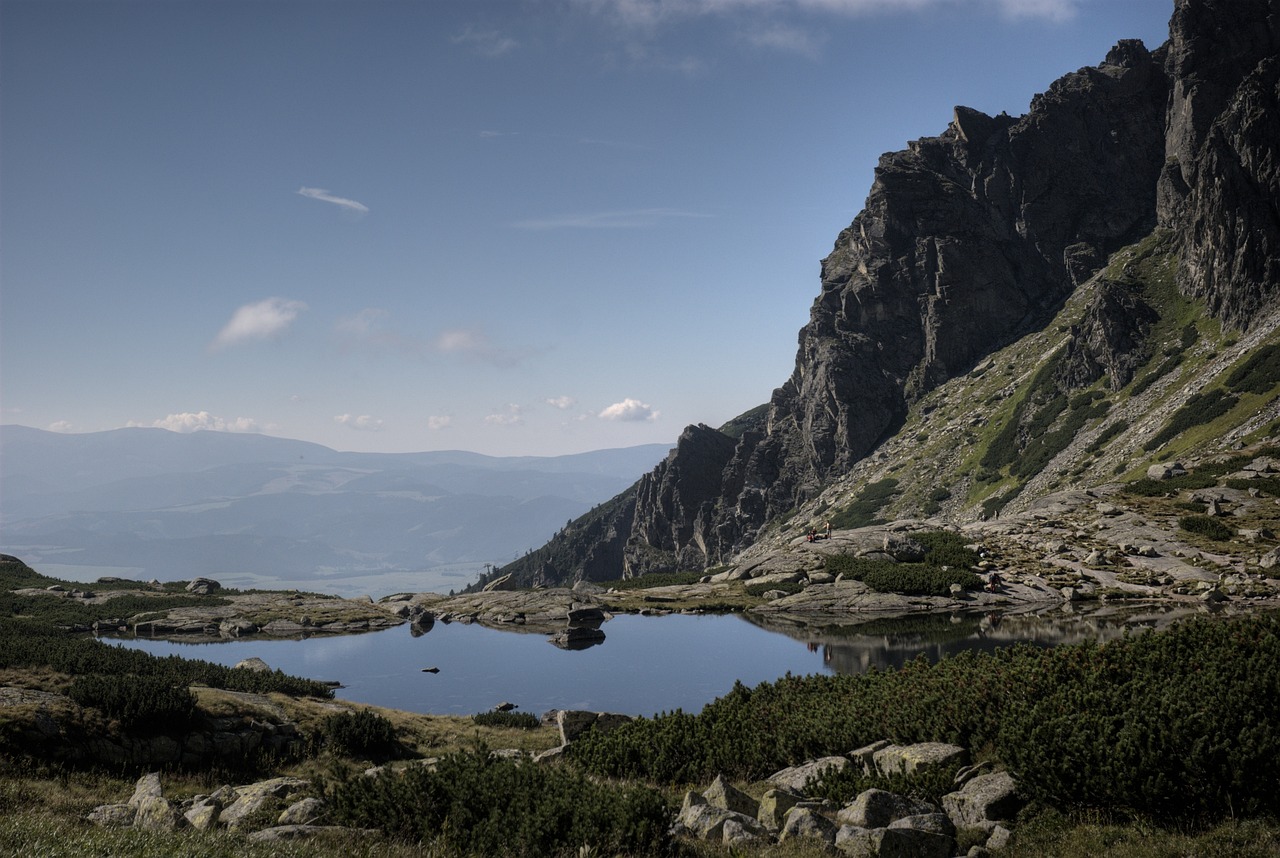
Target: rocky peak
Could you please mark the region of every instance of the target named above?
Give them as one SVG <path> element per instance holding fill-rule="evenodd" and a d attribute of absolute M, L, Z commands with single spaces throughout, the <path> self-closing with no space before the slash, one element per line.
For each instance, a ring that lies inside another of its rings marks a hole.
<path fill-rule="evenodd" d="M 599 547 L 559 545 L 528 560 L 549 577 L 615 577 L 660 569 L 699 569 L 725 561 L 753 543 L 767 525 L 818 495 L 901 428 L 912 406 L 945 382 L 968 373 L 999 349 L 1041 329 L 1117 250 L 1135 244 L 1161 225 L 1179 251 L 1179 289 L 1229 324 L 1244 328 L 1255 311 L 1271 302 L 1280 283 L 1280 37 L 1280 0 L 1178 0 L 1167 45 L 1153 52 L 1137 40 L 1120 41 L 1099 65 L 1067 74 L 1034 98 L 1025 116 L 990 115 L 959 105 L 943 132 L 881 156 L 865 205 L 822 262 L 820 292 L 799 335 L 795 370 L 762 410 L 722 431 L 699 425 L 686 432 L 674 454 L 636 486 L 633 507 L 619 503 L 610 533 L 626 542 L 624 563 L 607 574 L 599 563 L 588 572 L 580 559 Z M 1091 309 L 1071 331 L 1054 379 L 1067 390 L 1087 386 L 1106 374 L 1113 386 L 1123 386 L 1150 355 L 1147 338 L 1158 313 L 1122 282 L 1096 288 Z"/>
<path fill-rule="evenodd" d="M 1252 317 L 1275 299 L 1280 283 L 1280 5 L 1274 0 L 1178 0 L 1171 24 L 1166 67 L 1173 83 L 1169 102 L 1165 146 L 1167 160 L 1159 182 L 1160 222 L 1178 232 L 1182 246 L 1179 286 L 1185 294 L 1205 302 L 1211 311 L 1233 327 L 1247 328 Z"/>

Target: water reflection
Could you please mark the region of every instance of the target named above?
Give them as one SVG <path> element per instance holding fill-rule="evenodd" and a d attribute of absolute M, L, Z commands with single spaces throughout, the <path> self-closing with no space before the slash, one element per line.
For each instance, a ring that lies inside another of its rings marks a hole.
<path fill-rule="evenodd" d="M 1101 643 L 1119 638 L 1130 632 L 1164 626 L 1197 612 L 1196 608 L 1148 605 L 1140 606 L 1101 606 L 1087 613 L 1058 609 L 1036 613 L 997 612 L 933 613 L 892 617 L 845 625 L 811 625 L 798 618 L 760 617 L 748 614 L 743 618 L 761 627 L 805 642 L 809 652 L 820 653 L 824 667 L 841 674 L 857 674 L 872 669 L 899 668 L 921 656 L 932 662 L 968 651 L 990 652 L 1015 644 L 1051 647 L 1092 641 Z"/>
<path fill-rule="evenodd" d="M 241 639 L 218 643 L 180 643 L 130 638 L 117 643 L 161 655 L 175 654 L 230 665 L 255 656 L 291 675 L 341 682 L 340 698 L 399 709 L 444 714 L 473 714 L 508 699 L 534 715 L 550 709 L 584 709 L 646 715 L 678 709 L 694 712 L 731 689 L 737 680 L 750 687 L 788 674 L 859 673 L 871 668 L 898 667 L 922 655 L 932 661 L 968 650 L 988 651 L 1017 643 L 1047 646 L 1118 638 L 1126 629 L 1164 626 L 1191 611 L 1151 607 L 1134 610 L 1104 609 L 1087 614 L 916 614 L 846 625 L 808 625 L 796 620 L 735 615 L 617 616 L 603 623 L 584 622 L 570 629 L 586 647 L 546 645 L 548 636 L 516 633 L 459 623 L 413 624 L 367 634 L 313 637 L 307 640 Z"/>

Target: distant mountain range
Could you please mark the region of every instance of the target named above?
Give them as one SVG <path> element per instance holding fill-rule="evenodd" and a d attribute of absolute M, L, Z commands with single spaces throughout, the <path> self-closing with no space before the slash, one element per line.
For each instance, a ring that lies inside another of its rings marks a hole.
<path fill-rule="evenodd" d="M 545 542 L 566 523 L 626 488 L 667 454 L 667 445 L 649 445 L 555 457 L 493 457 L 459 451 L 388 454 L 339 452 L 317 444 L 260 435 L 207 432 L 180 434 L 161 429 L 133 428 L 87 434 L 61 434 L 15 425 L 0 426 L 0 550 L 17 556 L 44 573 L 89 582 L 102 575 L 169 580 L 208 576 L 234 587 L 296 587 L 346 595 L 397 591 L 462 589 L 488 565 L 500 565 Z"/>

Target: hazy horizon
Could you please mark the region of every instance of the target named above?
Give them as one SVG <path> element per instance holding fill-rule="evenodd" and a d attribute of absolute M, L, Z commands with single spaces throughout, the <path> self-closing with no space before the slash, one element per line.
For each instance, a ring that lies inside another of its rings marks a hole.
<path fill-rule="evenodd" d="M 1165 40 L 1173 0 L 572 0 L 471 2 L 0 0 L 0 303 L 0 422 L 78 434 L 133 426 L 260 433 L 356 452 L 471 451 L 493 456 L 557 455 L 675 441 L 686 424 L 719 425 L 768 399 L 793 371 L 797 335 L 819 290 L 819 262 L 862 207 L 880 154 L 945 130 L 956 104 L 1016 115 L 1062 74 L 1100 63 L 1118 39 L 1140 38 L 1153 50 Z"/>

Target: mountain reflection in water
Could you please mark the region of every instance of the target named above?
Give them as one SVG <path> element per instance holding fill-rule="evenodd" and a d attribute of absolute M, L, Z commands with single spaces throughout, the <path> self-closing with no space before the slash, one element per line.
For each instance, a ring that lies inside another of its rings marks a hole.
<path fill-rule="evenodd" d="M 731 690 L 736 680 L 750 687 L 788 674 L 859 673 L 871 668 L 898 667 L 922 655 L 931 661 L 967 650 L 989 651 L 1018 643 L 1046 646 L 1115 639 L 1128 629 L 1165 626 L 1194 609 L 1101 607 L 1088 613 L 1066 613 L 1059 609 L 1040 614 L 916 614 L 845 625 L 817 625 L 771 617 L 766 624 L 752 615 L 619 615 L 603 623 L 604 641 L 584 649 L 554 647 L 545 635 L 512 633 L 471 625 L 439 622 L 414 634 L 408 625 L 362 635 L 322 636 L 302 640 L 242 639 L 223 642 L 188 643 L 130 638 L 113 642 L 159 655 L 175 654 L 231 665 L 254 656 L 289 674 L 341 682 L 338 697 L 373 705 L 426 713 L 466 715 L 486 711 L 505 699 L 517 703 L 521 711 L 540 715 L 550 709 L 584 709 L 646 716 L 679 708 L 692 713 Z"/>

